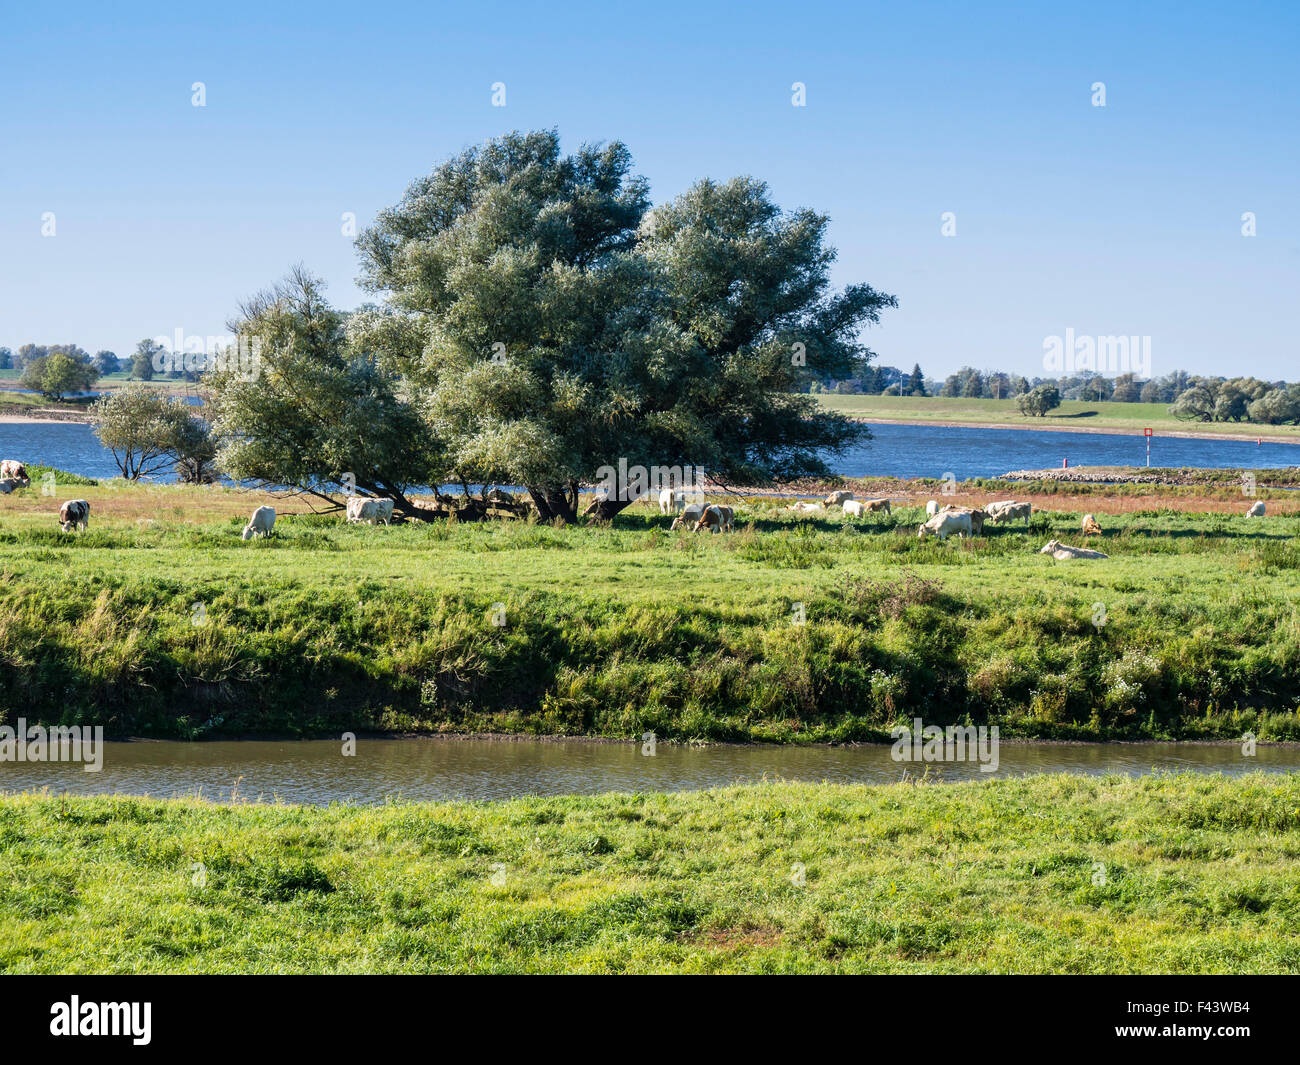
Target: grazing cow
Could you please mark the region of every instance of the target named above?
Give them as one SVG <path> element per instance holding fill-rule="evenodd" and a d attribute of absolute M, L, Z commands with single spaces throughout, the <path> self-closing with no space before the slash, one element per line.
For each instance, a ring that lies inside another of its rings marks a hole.
<path fill-rule="evenodd" d="M 1082 520 L 1082 535 L 1102 535 L 1103 531 L 1100 525 L 1092 514 L 1085 514 Z"/>
<path fill-rule="evenodd" d="M 354 496 L 347 499 L 347 523 L 366 523 L 374 525 L 382 521 L 386 526 L 391 524 L 394 503 L 392 499 Z"/>
<path fill-rule="evenodd" d="M 836 490 L 827 495 L 824 502 L 827 507 L 837 505 L 841 505 L 846 502 L 854 499 L 854 493 L 842 490 Z"/>
<path fill-rule="evenodd" d="M 1012 507 L 1017 505 L 1015 500 L 1002 500 L 990 502 L 982 508 L 991 516 L 1009 507 Z"/>
<path fill-rule="evenodd" d="M 22 487 L 30 486 L 30 478 L 23 463 L 18 460 L 0 460 L 0 479 L 14 479 L 20 481 Z"/>
<path fill-rule="evenodd" d="M 77 528 L 88 529 L 90 510 L 90 503 L 85 500 L 72 500 L 64 503 L 61 507 L 59 515 L 60 526 L 63 532 L 72 532 Z"/>
<path fill-rule="evenodd" d="M 817 513 L 822 510 L 822 504 L 818 503 L 804 502 L 796 502 L 788 508 L 793 511 L 806 514 Z"/>
<path fill-rule="evenodd" d="M 932 517 L 938 513 L 940 509 L 940 507 L 937 501 L 931 500 L 926 503 L 926 509 L 927 517 Z"/>
<path fill-rule="evenodd" d="M 929 519 L 918 529 L 918 539 L 925 539 L 934 535 L 942 540 L 953 534 L 969 537 L 972 531 L 972 518 L 970 513 L 962 511 L 942 511 Z"/>
<path fill-rule="evenodd" d="M 1028 502 L 1020 503 L 1010 501 L 1003 504 L 992 504 L 984 508 L 990 519 L 995 524 L 999 524 L 1005 521 L 1013 521 L 1023 518 L 1027 528 L 1032 511 L 1032 504 Z M 998 509 L 992 509 L 996 505 Z"/>
<path fill-rule="evenodd" d="M 1247 510 L 1246 517 L 1260 517 L 1265 516 L 1266 511 L 1265 502 L 1261 500 L 1256 502 Z"/>
<path fill-rule="evenodd" d="M 1041 549 L 1040 553 L 1053 555 L 1057 560 L 1082 559 L 1106 559 L 1110 556 L 1098 551 L 1061 544 L 1058 540 L 1051 540 Z"/>
<path fill-rule="evenodd" d="M 269 537 L 274 527 L 276 519 L 276 511 L 272 507 L 263 505 L 255 509 L 242 533 L 242 540 L 247 541 L 256 536 Z"/>
<path fill-rule="evenodd" d="M 23 486 L 23 482 L 16 478 L 5 478 L 0 480 L 0 494 L 9 494 Z"/>
<path fill-rule="evenodd" d="M 891 504 L 889 498 L 879 498 L 864 501 L 864 505 L 867 511 L 874 513 L 883 512 L 892 516 Z"/>
<path fill-rule="evenodd" d="M 706 506 L 702 503 L 692 503 L 684 506 L 682 510 L 670 525 L 670 529 L 674 530 L 688 525 L 699 520 Z"/>
<path fill-rule="evenodd" d="M 976 508 L 953 505 L 947 505 L 940 510 L 940 514 L 946 513 L 967 514 L 971 516 L 972 535 L 982 535 L 984 524 L 990 517 L 986 511 Z"/>
<path fill-rule="evenodd" d="M 717 504 L 706 506 L 692 531 L 697 532 L 704 528 L 708 529 L 713 532 L 720 532 L 731 531 L 734 523 L 734 510 L 730 507 Z"/>
<path fill-rule="evenodd" d="M 865 511 L 865 505 L 862 501 L 849 500 L 842 503 L 843 513 L 847 515 L 862 517 Z"/>
<path fill-rule="evenodd" d="M 984 523 L 989 520 L 990 516 L 986 511 L 976 508 L 960 506 L 950 504 L 944 506 L 938 513 L 947 513 L 970 514 L 973 535 L 982 535 Z"/>

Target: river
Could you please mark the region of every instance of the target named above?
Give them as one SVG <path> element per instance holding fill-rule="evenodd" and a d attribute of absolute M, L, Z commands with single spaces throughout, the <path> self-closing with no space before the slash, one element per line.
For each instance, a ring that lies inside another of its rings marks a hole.
<path fill-rule="evenodd" d="M 317 805 L 337 802 L 372 804 L 390 800 L 500 800 L 519 796 L 691 790 L 766 779 L 869 784 L 890 783 L 925 772 L 926 765 L 894 762 L 890 745 L 835 747 L 725 746 L 693 747 L 659 743 L 650 757 L 638 743 L 434 738 L 361 739 L 353 756 L 344 756 L 339 741 L 107 742 L 100 772 L 86 772 L 79 764 L 0 762 L 0 790 L 15 791 L 48 788 L 54 793 L 147 795 L 160 798 L 197 795 L 212 800 L 282 801 Z M 1252 771 L 1293 772 L 1300 770 L 1300 747 L 1258 746 L 1249 758 L 1237 744 L 1110 744 L 1004 743 L 999 746 L 996 772 L 981 772 L 978 761 L 930 763 L 930 777 L 945 781 L 997 779 L 1034 773 L 1141 774 L 1157 770 L 1244 774 Z"/>
<path fill-rule="evenodd" d="M 874 424 L 874 440 L 833 460 L 832 467 L 843 476 L 943 477 L 946 472 L 961 480 L 973 477 L 996 477 L 1010 470 L 1058 467 L 1067 456 L 1071 465 L 1142 465 L 1145 461 L 1145 439 L 1138 435 L 884 424 Z M 0 423 L 0 458 L 15 458 L 34 465 L 48 465 L 95 478 L 110 478 L 118 475 L 111 453 L 101 446 L 88 424 L 52 423 Z M 1300 445 L 1289 443 L 1156 436 L 1152 444 L 1152 466 L 1206 468 L 1277 468 L 1300 464 Z"/>

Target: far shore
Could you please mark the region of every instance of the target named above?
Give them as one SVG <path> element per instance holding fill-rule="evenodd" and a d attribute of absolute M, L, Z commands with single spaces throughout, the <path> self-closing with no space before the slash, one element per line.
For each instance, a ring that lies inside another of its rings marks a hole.
<path fill-rule="evenodd" d="M 1097 426 L 1037 424 L 1042 419 L 1027 420 L 1022 423 L 999 423 L 944 420 L 923 418 L 895 419 L 873 416 L 849 415 L 850 420 L 876 424 L 903 425 L 1008 430 L 1024 430 L 1054 432 L 1142 436 L 1141 429 Z M 1300 434 L 1276 435 L 1267 427 L 1258 432 L 1240 433 L 1156 429 L 1153 437 L 1170 437 L 1212 440 L 1235 440 L 1249 442 L 1263 440 L 1273 443 L 1300 444 Z"/>

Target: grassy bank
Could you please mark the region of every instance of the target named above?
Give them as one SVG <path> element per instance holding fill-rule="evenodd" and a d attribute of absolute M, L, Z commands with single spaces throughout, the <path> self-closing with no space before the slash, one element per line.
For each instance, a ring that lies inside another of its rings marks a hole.
<path fill-rule="evenodd" d="M 1234 779 L 1200 776 L 1125 778 L 1037 777 L 987 783 L 863 787 L 775 784 L 688 793 L 523 799 L 499 803 L 356 807 L 216 806 L 196 801 L 22 796 L 0 798 L 0 972 L 661 972 L 1294 972 L 1300 969 L 1300 779 L 1258 776 Z"/>
<path fill-rule="evenodd" d="M 1271 426 L 1242 422 L 1192 422 L 1179 420 L 1168 413 L 1169 404 L 1066 401 L 1042 418 L 1025 416 L 1020 413 L 1014 399 L 995 400 L 952 397 L 908 397 L 823 394 L 816 397 L 823 406 L 858 418 L 908 422 L 960 423 L 974 425 L 1011 425 L 1031 429 L 1064 429 L 1075 431 L 1102 429 L 1139 433 L 1148 426 L 1160 433 L 1179 432 L 1300 442 L 1300 425 Z"/>
<path fill-rule="evenodd" d="M 655 510 L 635 506 L 609 527 L 554 528 L 529 524 L 346 526 L 338 518 L 288 513 L 303 503 L 281 499 L 277 538 L 244 544 L 238 534 L 257 498 L 218 489 L 102 484 L 66 489 L 93 502 L 90 532 L 64 536 L 55 523 L 56 503 L 31 488 L 0 499 L 0 718 L 103 724 L 113 734 L 193 737 L 245 733 L 330 733 L 345 729 L 499 731 L 778 741 L 880 739 L 897 720 L 994 723 L 1013 735 L 1080 738 L 1238 736 L 1248 727 L 1263 738 L 1300 739 L 1300 516 L 1133 509 L 1105 516 L 1107 562 L 1059 563 L 1037 552 L 1049 536 L 1077 542 L 1078 516 L 1097 499 L 1069 497 L 1054 511 L 972 541 L 917 541 L 921 505 L 900 505 L 891 517 L 797 521 L 772 500 L 750 500 L 740 507 L 737 532 L 726 537 L 669 533 Z"/>

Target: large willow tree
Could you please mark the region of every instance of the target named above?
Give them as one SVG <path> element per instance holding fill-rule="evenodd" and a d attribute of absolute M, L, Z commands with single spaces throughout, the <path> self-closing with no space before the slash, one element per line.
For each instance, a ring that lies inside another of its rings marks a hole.
<path fill-rule="evenodd" d="M 748 485 L 828 472 L 823 458 L 867 437 L 866 427 L 824 410 L 797 388 L 811 377 L 850 377 L 870 355 L 858 337 L 895 299 L 861 284 L 833 291 L 828 275 L 836 254 L 825 242 L 827 218 L 812 211 L 781 212 L 758 180 L 702 181 L 668 204 L 651 209 L 646 182 L 632 174 L 630 153 L 620 142 L 562 155 L 556 132 L 509 135 L 462 153 L 417 181 L 358 238 L 363 283 L 383 304 L 343 318 L 300 293 L 280 291 L 247 314 L 240 328 L 284 339 L 303 330 L 267 398 L 245 397 L 240 406 L 256 418 L 235 418 L 243 469 L 257 468 L 266 480 L 282 465 L 299 479 L 351 468 L 377 490 L 414 483 L 417 469 L 465 483 L 524 484 L 544 519 L 574 520 L 580 483 L 594 481 L 603 466 L 702 467 L 725 484 Z M 610 517 L 631 500 L 613 497 L 600 506 L 600 516 Z M 305 392 L 302 419 L 294 423 L 294 390 Z M 363 396 L 369 407 L 361 420 L 346 413 Z"/>

